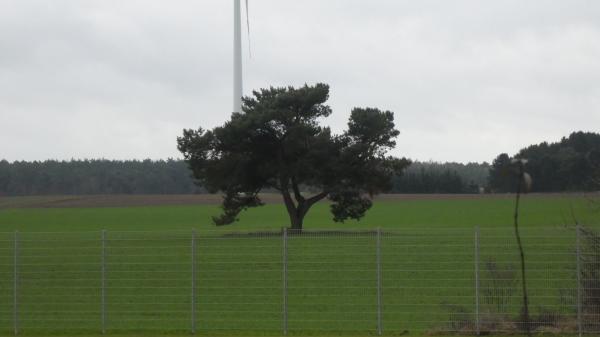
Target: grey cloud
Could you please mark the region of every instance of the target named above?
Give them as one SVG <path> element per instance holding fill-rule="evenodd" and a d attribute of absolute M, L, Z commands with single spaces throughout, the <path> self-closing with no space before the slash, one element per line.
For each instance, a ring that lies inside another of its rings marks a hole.
<path fill-rule="evenodd" d="M 530 143 L 557 139 L 577 129 L 600 131 L 600 3 L 591 1 L 503 1 L 491 2 L 471 1 L 319 0 L 296 1 L 250 0 L 252 59 L 245 55 L 245 94 L 258 87 L 324 82 L 332 84 L 331 101 L 335 114 L 325 121 L 336 131 L 344 129 L 349 110 L 355 106 L 376 106 L 394 111 L 401 134 L 395 154 L 425 160 L 490 161 L 499 152 L 513 152 Z M 55 0 L 51 1 L 9 0 L 0 3 L 0 157 L 10 160 L 83 157 L 136 158 L 179 157 L 174 143 L 182 128 L 215 126 L 227 120 L 231 107 L 231 1 L 216 0 L 167 2 L 156 0 Z"/>

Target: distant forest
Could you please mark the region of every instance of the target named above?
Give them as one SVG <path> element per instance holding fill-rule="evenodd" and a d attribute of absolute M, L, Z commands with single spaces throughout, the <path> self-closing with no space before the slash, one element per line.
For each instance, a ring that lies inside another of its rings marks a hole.
<path fill-rule="evenodd" d="M 18 161 L 11 163 L 4 161 L 0 161 L 0 195 L 75 195 L 98 194 L 184 194 L 203 193 L 202 189 L 194 184 L 187 166 L 182 160 L 145 160 L 141 161 L 133 160 L 121 161 L 120 160 L 82 160 L 60 161 L 51 160 L 30 162 Z"/>
<path fill-rule="evenodd" d="M 600 189 L 600 134 L 576 132 L 556 143 L 542 143 L 524 148 L 512 157 L 505 153 L 498 155 L 491 165 L 486 163 L 455 163 L 415 162 L 405 170 L 404 175 L 394 177 L 392 193 L 480 193 L 481 191 L 502 193 L 514 191 L 516 185 L 510 162 L 513 157 L 525 158 L 529 160 L 525 170 L 533 177 L 533 192 L 585 191 Z M 98 160 L 82 160 L 60 161 L 53 160 L 29 162 L 0 160 L 0 195 L 75 195 L 98 194 L 189 194 L 206 193 L 202 187 L 195 185 L 186 163 L 181 160 L 128 160 L 124 161 L 100 159 Z"/>
<path fill-rule="evenodd" d="M 480 193 L 480 188 L 484 188 L 487 184 L 490 166 L 486 163 L 467 163 L 469 164 L 455 163 L 419 162 L 413 162 L 404 172 L 402 176 L 394 177 L 393 193 Z"/>
<path fill-rule="evenodd" d="M 60 161 L 53 160 L 29 162 L 21 161 L 12 162 L 0 161 L 0 195 L 75 195 L 98 194 L 183 194 L 206 193 L 203 188 L 195 185 L 185 161 L 171 160 L 145 160 L 141 161 L 133 160 L 122 161 L 112 160 L 82 160 Z M 489 168 L 488 164 L 473 164 L 421 162 L 415 162 L 408 168 L 403 176 L 394 178 L 392 193 L 477 193 L 480 186 L 485 186 Z"/>
<path fill-rule="evenodd" d="M 588 191 L 600 189 L 600 134 L 587 132 L 575 132 L 567 137 L 563 137 L 559 142 L 551 143 L 544 142 L 524 148 L 512 157 L 505 153 L 501 154 L 493 161 L 489 177 L 489 189 L 493 192 L 503 192 L 514 191 L 516 187 L 515 175 L 511 171 L 511 158 L 523 158 L 528 160 L 525 169 L 531 176 L 533 181 L 532 191 L 537 192 Z"/>

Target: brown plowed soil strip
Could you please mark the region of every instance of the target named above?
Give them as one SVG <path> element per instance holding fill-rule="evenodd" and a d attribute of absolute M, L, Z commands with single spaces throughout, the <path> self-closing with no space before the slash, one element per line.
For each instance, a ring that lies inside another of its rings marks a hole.
<path fill-rule="evenodd" d="M 97 195 L 75 196 L 34 196 L 12 197 L 0 197 L 0 209 L 19 208 L 32 208 L 91 207 L 116 207 L 149 206 L 188 205 L 217 205 L 221 203 L 222 199 L 221 195 L 201 194 L 203 195 Z M 484 195 L 472 194 L 386 194 L 377 196 L 376 200 L 398 201 L 409 200 L 467 200 L 478 199 L 511 198 L 512 194 L 488 194 Z M 267 203 L 282 203 L 281 196 L 277 194 L 261 194 L 261 199 Z M 533 196 L 544 197 L 564 197 L 568 195 L 558 194 L 533 194 Z M 569 196 L 583 196 L 583 194 L 569 194 Z"/>
<path fill-rule="evenodd" d="M 80 207 L 119 207 L 142 206 L 192 205 L 217 205 L 221 203 L 222 199 L 221 195 L 211 195 L 208 194 L 204 195 L 95 195 L 73 196 L 35 196 L 13 197 L 0 197 L 0 209 L 13 208 L 52 208 L 71 207 L 75 208 Z M 265 202 L 274 202 L 274 195 L 265 195 Z"/>

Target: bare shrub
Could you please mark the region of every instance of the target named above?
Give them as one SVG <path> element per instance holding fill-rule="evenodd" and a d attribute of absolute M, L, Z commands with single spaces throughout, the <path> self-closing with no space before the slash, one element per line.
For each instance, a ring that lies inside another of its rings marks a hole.
<path fill-rule="evenodd" d="M 581 244 L 581 248 L 580 261 L 581 265 L 580 274 L 581 288 L 582 322 L 585 330 L 591 332 L 600 332 L 600 234 L 588 228 L 580 226 Z"/>
<path fill-rule="evenodd" d="M 492 259 L 485 262 L 485 269 L 488 275 L 482 283 L 481 291 L 483 304 L 488 305 L 488 311 L 501 315 L 509 314 L 509 307 L 514 295 L 518 281 L 516 277 L 516 272 L 514 266 L 509 264 L 501 266 Z"/>

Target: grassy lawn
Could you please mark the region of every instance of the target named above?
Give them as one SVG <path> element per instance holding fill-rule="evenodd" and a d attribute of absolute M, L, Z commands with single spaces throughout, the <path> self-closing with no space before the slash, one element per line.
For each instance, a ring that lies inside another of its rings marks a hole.
<path fill-rule="evenodd" d="M 99 230 L 108 229 L 106 248 L 106 326 L 111 335 L 142 333 L 150 337 L 156 332 L 190 334 L 193 304 L 197 333 L 215 335 L 280 335 L 283 325 L 282 304 L 287 301 L 287 322 L 290 335 L 351 336 L 375 335 L 377 324 L 377 236 L 372 232 L 349 234 L 338 232 L 290 235 L 287 242 L 287 273 L 283 274 L 283 239 L 277 232 L 287 220 L 283 205 L 270 205 L 245 212 L 237 225 L 215 229 L 210 223 L 210 216 L 217 214 L 219 208 L 209 205 L 111 208 L 3 209 L 0 213 L 0 276 L 0 328 L 5 335 L 11 334 L 13 323 L 13 230 L 19 230 L 19 327 L 22 333 L 35 335 L 76 333 L 80 335 L 93 334 L 101 328 L 101 274 L 102 249 Z M 379 201 L 364 220 L 337 224 L 331 222 L 327 204 L 318 204 L 307 218 L 306 227 L 310 229 L 385 229 L 381 243 L 382 322 L 385 335 L 407 335 L 472 329 L 475 307 L 475 257 L 474 226 L 480 226 L 481 320 L 514 319 L 520 308 L 518 261 L 511 227 L 513 200 L 505 198 L 484 198 L 469 200 L 437 200 Z M 536 197 L 524 198 L 522 224 L 529 269 L 528 274 L 532 313 L 537 321 L 546 313 L 556 313 L 561 327 L 569 325 L 575 313 L 575 231 L 564 226 L 571 223 L 571 208 L 581 223 L 598 226 L 600 216 L 590 210 L 584 198 Z M 197 230 L 195 254 L 192 258 L 191 229 Z M 493 277 L 489 263 L 494 263 L 504 275 Z M 192 290 L 192 259 L 196 269 L 195 286 Z M 497 293 L 508 287 L 510 291 L 501 296 Z M 284 279 L 287 283 L 287 295 L 283 291 Z"/>

